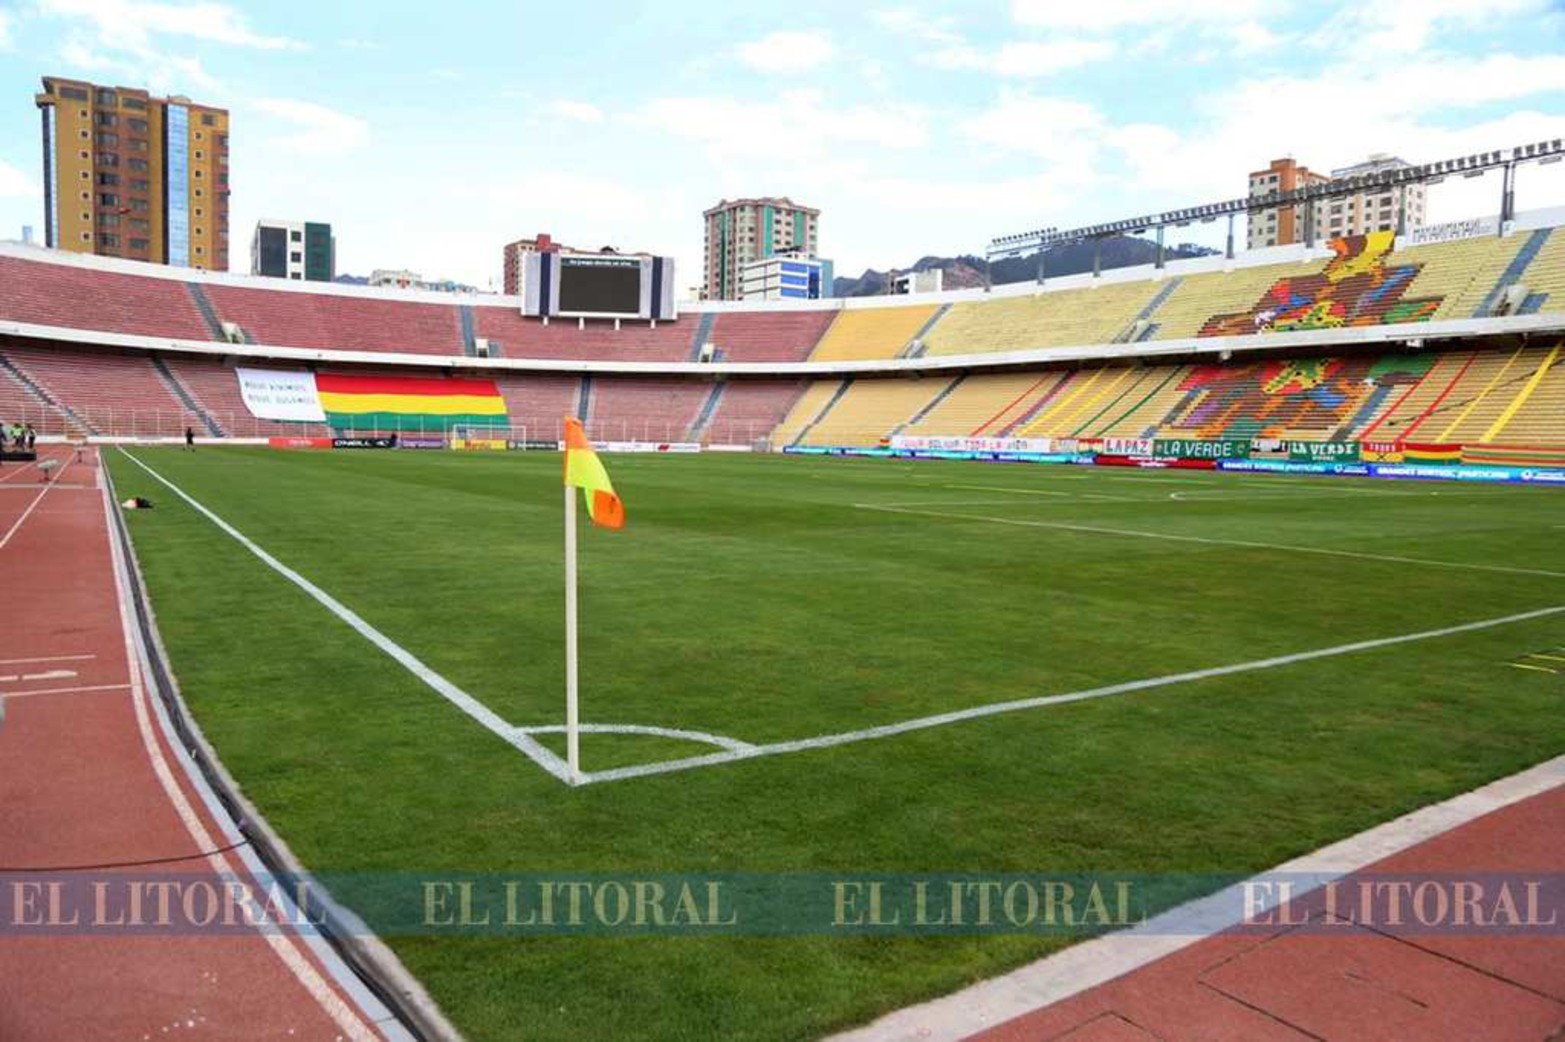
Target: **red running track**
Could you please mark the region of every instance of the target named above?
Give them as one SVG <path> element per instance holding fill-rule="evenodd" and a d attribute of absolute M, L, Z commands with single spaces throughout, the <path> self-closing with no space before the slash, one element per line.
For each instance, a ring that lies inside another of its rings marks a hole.
<path fill-rule="evenodd" d="M 124 612 L 95 452 L 56 447 L 44 454 L 61 461 L 52 485 L 41 485 L 37 468 L 6 463 L 0 470 L 0 681 L 5 713 L 0 742 L 0 1040 L 159 1039 L 193 1033 L 208 1038 L 373 1039 L 402 1034 L 380 1008 L 366 1013 L 362 991 L 345 989 L 313 947 L 293 932 L 242 928 L 222 934 L 189 930 L 158 936 L 129 936 L 108 927 L 87 930 L 63 924 L 72 914 L 91 921 L 93 909 L 67 906 L 53 916 L 36 888 L 27 890 L 30 930 L 15 930 L 21 890 L 46 872 L 50 879 L 140 880 L 175 875 L 184 880 L 249 878 L 232 845 L 238 837 L 209 811 L 160 725 L 152 697 L 131 667 L 135 649 Z"/>
<path fill-rule="evenodd" d="M 1395 931 L 1335 920 L 1342 925 L 1320 926 L 1328 912 L 1319 893 L 1303 899 L 1290 919 L 1309 919 L 1315 927 L 1280 927 L 1269 933 L 1223 934 L 1208 938 L 1116 979 L 973 1036 L 977 1042 L 1228 1042 L 1327 1040 L 1447 1042 L 1555 1042 L 1565 1038 L 1565 918 L 1547 935 L 1513 936 Z M 1557 881 L 1565 855 L 1565 786 L 1493 812 L 1365 868 L 1364 875 L 1493 879 L 1500 873 L 1542 873 Z"/>

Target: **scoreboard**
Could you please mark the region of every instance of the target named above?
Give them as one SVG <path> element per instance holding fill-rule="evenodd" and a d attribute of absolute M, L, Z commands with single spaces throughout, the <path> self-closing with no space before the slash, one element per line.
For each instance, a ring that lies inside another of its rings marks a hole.
<path fill-rule="evenodd" d="M 672 257 L 638 257 L 601 254 L 531 253 L 524 258 L 522 314 L 549 317 L 653 320 L 676 318 Z"/>

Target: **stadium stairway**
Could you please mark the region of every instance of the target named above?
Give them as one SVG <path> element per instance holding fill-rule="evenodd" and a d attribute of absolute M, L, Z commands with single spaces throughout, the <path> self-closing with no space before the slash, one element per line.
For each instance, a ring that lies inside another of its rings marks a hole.
<path fill-rule="evenodd" d="M 1527 300 L 1519 313 L 1557 312 L 1565 310 L 1565 232 L 1551 235 L 1522 277 L 1530 292 Z"/>
<path fill-rule="evenodd" d="M 593 395 L 593 377 L 589 374 L 584 374 L 581 378 L 580 388 L 576 406 L 576 416 L 584 426 L 590 421 Z"/>
<path fill-rule="evenodd" d="M 948 302 L 940 305 L 924 324 L 903 347 L 897 356 L 904 358 L 916 358 L 923 357 L 927 350 L 926 339 L 953 306 Z"/>
<path fill-rule="evenodd" d="M 185 408 L 199 419 L 211 437 L 226 437 L 226 432 L 196 399 L 189 389 L 181 383 L 162 358 L 153 355 L 151 362 L 159 378 L 171 393 L 183 404 Z"/>
<path fill-rule="evenodd" d="M 1532 232 L 1522 246 L 1511 259 L 1504 270 L 1474 312 L 1472 317 L 1479 318 L 1491 316 L 1501 301 L 1506 290 L 1521 279 L 1524 272 L 1532 263 L 1550 236 L 1550 229 L 1540 229 Z"/>
<path fill-rule="evenodd" d="M 1113 343 L 1137 342 L 1148 339 L 1158 327 L 1150 322 L 1152 318 L 1167 299 L 1183 283 L 1183 277 L 1174 277 L 1166 282 L 1152 298 L 1120 333 L 1115 336 Z"/>
<path fill-rule="evenodd" d="M 33 404 L 42 406 L 65 418 L 68 427 L 72 427 L 76 432 L 96 435 L 101 433 L 71 409 L 58 400 L 13 363 L 4 354 L 0 354 L 0 375 L 6 376 L 16 385 L 20 386 Z M 10 423 L 13 418 L 0 417 Z M 72 433 L 68 430 L 61 433 Z"/>
<path fill-rule="evenodd" d="M 854 382 L 854 378 L 850 376 L 842 379 L 835 389 L 809 420 L 784 444 L 792 446 L 800 444 L 811 431 L 826 418 L 839 403 Z M 808 409 L 816 405 L 811 395 L 806 394 L 795 407 L 795 412 L 802 408 Z M 822 380 L 817 386 L 829 388 L 831 383 Z"/>
<path fill-rule="evenodd" d="M 944 402 L 968 379 L 968 374 L 962 374 L 953 379 L 933 398 L 908 419 L 891 430 L 889 435 L 894 436 L 902 434 L 905 430 L 919 423 Z"/>
<path fill-rule="evenodd" d="M 226 337 L 220 320 L 211 302 L 199 284 L 192 282 L 185 284 L 193 303 L 208 329 L 213 340 L 224 341 Z"/>
<path fill-rule="evenodd" d="M 702 347 L 710 341 L 713 326 L 717 317 L 715 312 L 710 311 L 702 313 L 693 336 L 687 361 L 699 363 Z"/>
<path fill-rule="evenodd" d="M 699 443 L 708 428 L 719 405 L 727 383 L 719 380 L 713 384 L 688 432 L 688 440 Z"/>
<path fill-rule="evenodd" d="M 463 303 L 459 308 L 459 315 L 460 331 L 465 356 L 475 357 L 477 353 L 475 322 L 472 307 Z"/>

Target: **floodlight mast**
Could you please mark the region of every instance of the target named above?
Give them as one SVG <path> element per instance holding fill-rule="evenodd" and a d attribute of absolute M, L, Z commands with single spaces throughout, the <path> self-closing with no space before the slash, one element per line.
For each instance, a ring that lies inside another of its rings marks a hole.
<path fill-rule="evenodd" d="M 986 250 L 987 261 L 1021 256 L 1061 244 L 1076 243 L 1157 230 L 1160 244 L 1165 227 L 1210 222 L 1226 216 L 1229 222 L 1227 257 L 1233 258 L 1233 221 L 1240 213 L 1252 216 L 1298 204 L 1306 207 L 1305 231 L 1307 244 L 1313 245 L 1314 231 L 1313 211 L 1318 202 L 1418 183 L 1435 184 L 1452 174 L 1474 178 L 1494 169 L 1503 170 L 1499 228 L 1501 235 L 1515 218 L 1515 173 L 1518 166 L 1529 161 L 1545 165 L 1565 160 L 1565 139 L 1557 138 L 1504 149 L 1474 154 L 1416 166 L 1392 169 L 1253 197 L 1241 198 L 1065 230 L 1053 227 L 992 238 Z M 1399 216 L 1398 232 L 1406 232 L 1405 192 L 1402 212 Z"/>

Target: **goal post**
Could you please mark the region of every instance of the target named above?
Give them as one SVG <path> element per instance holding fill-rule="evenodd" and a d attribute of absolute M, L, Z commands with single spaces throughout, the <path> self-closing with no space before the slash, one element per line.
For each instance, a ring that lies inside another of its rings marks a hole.
<path fill-rule="evenodd" d="M 529 435 L 529 428 L 525 425 L 500 426 L 478 425 L 454 425 L 450 430 L 448 443 L 450 448 L 457 451 L 519 451 L 538 450 L 555 447 L 554 441 L 543 442 Z"/>

